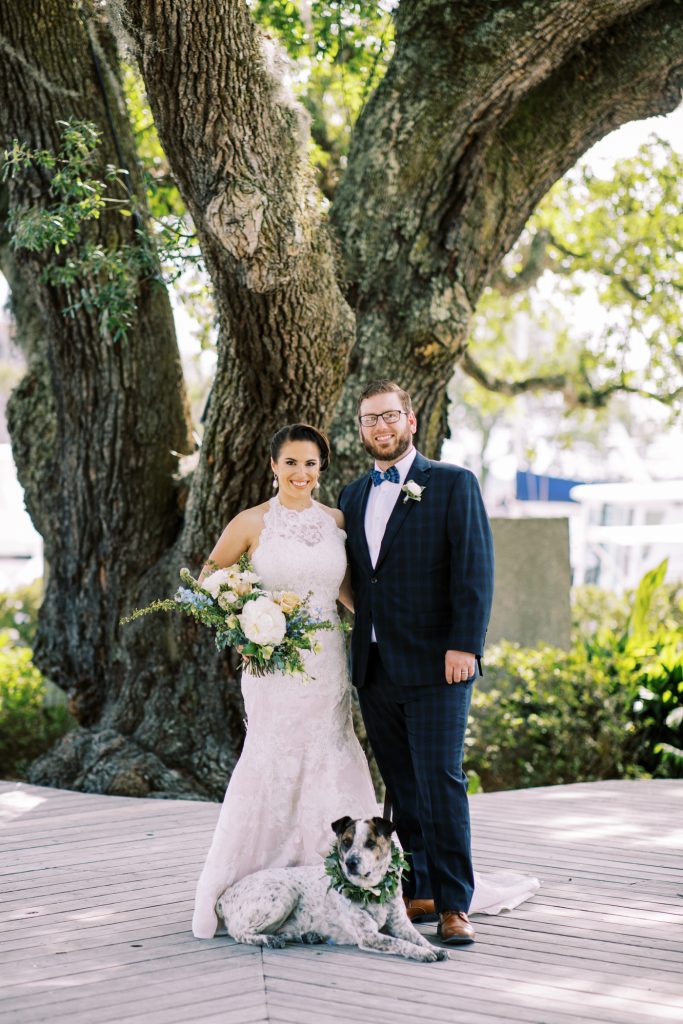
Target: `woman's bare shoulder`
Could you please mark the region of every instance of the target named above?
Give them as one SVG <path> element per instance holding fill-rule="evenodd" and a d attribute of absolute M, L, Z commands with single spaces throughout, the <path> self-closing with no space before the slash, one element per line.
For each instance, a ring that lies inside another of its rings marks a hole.
<path fill-rule="evenodd" d="M 252 537 L 259 532 L 263 525 L 263 519 L 268 507 L 268 501 L 242 510 L 227 523 L 221 535 L 221 539 L 235 538 L 240 537 L 250 542 Z"/>
<path fill-rule="evenodd" d="M 318 503 L 320 508 L 332 518 L 333 518 L 338 528 L 343 530 L 345 526 L 345 521 L 343 512 L 337 508 L 331 507 Z"/>
<path fill-rule="evenodd" d="M 265 514 L 269 508 L 269 502 L 266 501 L 243 510 L 234 518 L 241 519 L 245 524 L 250 523 L 261 523 Z"/>

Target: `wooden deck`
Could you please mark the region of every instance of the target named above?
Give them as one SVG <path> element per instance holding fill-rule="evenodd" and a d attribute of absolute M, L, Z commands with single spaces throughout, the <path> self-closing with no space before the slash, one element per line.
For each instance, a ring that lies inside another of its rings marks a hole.
<path fill-rule="evenodd" d="M 572 1024 L 603 1021 L 621 1024 L 683 1020 L 683 781 L 597 783 L 480 795 L 471 799 L 478 870 L 516 867 L 540 876 L 544 886 L 532 900 L 508 915 L 475 918 L 479 942 L 454 952 L 447 963 L 424 965 L 344 947 L 290 947 L 278 952 L 237 945 L 224 936 L 208 941 L 194 940 L 189 930 L 194 886 L 219 808 L 200 802 L 138 800 L 82 794 L 0 782 L 0 915 L 0 1019 L 3 1024 L 67 1024 L 250 1024 L 256 1022 L 307 1024 L 354 1021 L 395 1024 L 430 1021 L 454 1024 Z"/>

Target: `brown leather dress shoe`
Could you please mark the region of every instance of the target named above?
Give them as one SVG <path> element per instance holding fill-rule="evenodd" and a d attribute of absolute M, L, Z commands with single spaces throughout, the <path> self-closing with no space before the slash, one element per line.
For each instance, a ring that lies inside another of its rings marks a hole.
<path fill-rule="evenodd" d="M 441 941 L 450 945 L 468 944 L 475 941 L 475 931 L 465 912 L 453 911 L 445 911 L 440 913 L 437 934 Z"/>
<path fill-rule="evenodd" d="M 403 896 L 403 900 L 409 920 L 413 923 L 436 921 L 438 917 L 434 901 L 428 900 L 410 899 Z"/>

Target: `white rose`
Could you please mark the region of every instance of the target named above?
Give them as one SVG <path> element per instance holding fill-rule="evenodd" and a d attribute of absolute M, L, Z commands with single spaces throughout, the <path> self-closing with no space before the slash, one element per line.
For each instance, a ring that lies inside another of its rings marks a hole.
<path fill-rule="evenodd" d="M 413 480 L 406 482 L 405 489 L 411 493 L 417 496 L 421 495 L 423 488 L 414 481 Z"/>
<path fill-rule="evenodd" d="M 215 600 L 218 595 L 221 586 L 229 584 L 230 572 L 228 569 L 221 569 L 212 573 L 206 577 L 201 585 L 203 589 L 210 593 Z"/>
<path fill-rule="evenodd" d="M 285 616 L 279 607 L 270 598 L 263 596 L 247 602 L 239 618 L 242 630 L 249 640 L 260 645 L 278 645 L 285 636 L 286 628 Z"/>
<path fill-rule="evenodd" d="M 217 600 L 218 605 L 224 610 L 229 610 L 230 606 L 238 600 L 238 596 L 231 591 L 224 591 L 219 594 Z"/>

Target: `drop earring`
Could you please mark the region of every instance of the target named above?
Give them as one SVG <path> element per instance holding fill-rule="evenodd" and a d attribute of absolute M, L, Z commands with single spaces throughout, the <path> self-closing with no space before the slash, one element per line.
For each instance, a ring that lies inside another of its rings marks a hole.
<path fill-rule="evenodd" d="M 273 490 L 277 491 L 279 486 L 279 483 L 277 475 L 273 475 L 273 482 L 272 487 L 273 485 Z"/>

